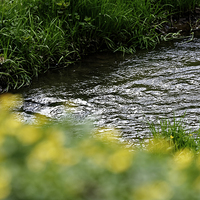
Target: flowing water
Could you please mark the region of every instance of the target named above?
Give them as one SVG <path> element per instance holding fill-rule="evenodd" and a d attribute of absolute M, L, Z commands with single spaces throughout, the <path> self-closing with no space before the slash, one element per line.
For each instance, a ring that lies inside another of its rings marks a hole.
<path fill-rule="evenodd" d="M 24 103 L 20 111 L 21 115 L 26 120 L 31 120 L 36 112 L 47 116 L 53 119 L 59 119 L 66 115 L 66 108 L 77 119 L 93 119 L 96 126 L 113 126 L 120 129 L 122 137 L 127 139 L 147 137 L 149 132 L 148 127 L 148 122 L 156 121 L 163 118 L 173 119 L 174 114 L 178 119 L 185 114 L 185 121 L 188 128 L 195 130 L 199 127 L 200 105 L 200 39 L 196 38 L 192 42 L 180 41 L 164 43 L 154 50 L 144 51 L 139 51 L 133 55 L 123 56 L 120 54 L 103 53 L 95 54 L 84 59 L 80 62 L 67 68 L 59 70 L 52 70 L 39 78 L 34 80 L 31 86 L 12 92 L 22 94 L 24 98 Z"/>

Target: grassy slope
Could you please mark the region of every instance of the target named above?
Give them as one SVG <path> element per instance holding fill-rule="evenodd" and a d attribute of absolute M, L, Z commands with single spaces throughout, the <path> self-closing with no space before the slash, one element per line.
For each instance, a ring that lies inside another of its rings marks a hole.
<path fill-rule="evenodd" d="M 154 47 L 159 41 L 159 33 L 156 32 L 156 28 L 162 25 L 169 13 L 165 10 L 174 8 L 170 6 L 163 6 L 167 3 L 174 4 L 175 8 L 179 9 L 192 8 L 195 3 L 199 3 L 199 0 L 188 1 L 152 0 L 72 0 L 65 1 L 53 0 L 33 0 L 30 2 L 26 0 L 17 0 L 13 1 L 7 0 L 2 0 L 0 6 L 0 85 L 7 90 L 11 88 L 18 88 L 30 83 L 32 77 L 44 72 L 52 67 L 54 68 L 58 65 L 67 66 L 78 59 L 83 55 L 93 52 L 104 50 L 121 51 L 127 53 L 133 53 L 136 49 Z"/>

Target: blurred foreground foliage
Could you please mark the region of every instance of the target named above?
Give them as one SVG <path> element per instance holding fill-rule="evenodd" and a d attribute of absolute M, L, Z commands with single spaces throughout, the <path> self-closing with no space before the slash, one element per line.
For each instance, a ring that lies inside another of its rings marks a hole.
<path fill-rule="evenodd" d="M 0 200 L 7 200 L 103 200 L 123 200 L 127 199 L 140 200 L 177 200 L 200 199 L 200 157 L 198 152 L 194 152 L 187 148 L 181 150 L 175 151 L 170 143 L 164 139 L 158 138 L 152 141 L 144 148 L 130 150 L 114 141 L 112 136 L 117 130 L 104 131 L 101 129 L 95 131 L 87 124 L 78 124 L 67 121 L 55 124 L 42 117 L 38 116 L 35 124 L 25 124 L 17 120 L 17 115 L 10 111 L 14 107 L 19 105 L 22 101 L 19 97 L 8 94 L 3 94 L 0 99 Z"/>

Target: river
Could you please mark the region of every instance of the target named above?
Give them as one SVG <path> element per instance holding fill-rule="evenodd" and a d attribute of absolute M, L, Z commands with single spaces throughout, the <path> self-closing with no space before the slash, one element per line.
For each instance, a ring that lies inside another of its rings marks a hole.
<path fill-rule="evenodd" d="M 133 55 L 126 55 L 124 56 L 120 53 L 100 53 L 91 55 L 76 64 L 63 69 L 50 70 L 45 74 L 35 78 L 30 86 L 11 92 L 21 94 L 24 99 L 23 106 L 19 109 L 19 114 L 23 120 L 28 121 L 34 119 L 34 114 L 39 113 L 45 115 L 51 119 L 60 119 L 67 113 L 79 120 L 86 119 L 93 120 L 94 126 L 105 126 L 118 128 L 121 132 L 121 137 L 125 139 L 146 138 L 149 132 L 147 122 L 157 122 L 163 118 L 172 119 L 175 115 L 178 119 L 185 114 L 184 119 L 188 129 L 197 130 L 199 126 L 200 106 L 200 39 L 196 38 L 190 42 L 186 40 L 163 43 L 153 50 L 145 50 L 139 51 Z"/>

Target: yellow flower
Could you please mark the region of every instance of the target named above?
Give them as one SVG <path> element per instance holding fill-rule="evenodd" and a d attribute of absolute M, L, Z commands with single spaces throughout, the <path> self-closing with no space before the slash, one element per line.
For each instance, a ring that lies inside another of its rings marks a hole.
<path fill-rule="evenodd" d="M 0 168 L 0 200 L 2 199 L 2 200 L 8 197 L 10 193 L 11 188 L 10 187 L 10 178 L 11 180 L 10 174 L 5 168 L 1 167 Z"/>
<path fill-rule="evenodd" d="M 58 131 L 59 132 L 54 132 L 53 128 L 51 131 L 49 128 L 48 136 L 38 144 L 35 147 L 32 151 L 27 159 L 27 164 L 30 170 L 37 171 L 44 169 L 46 163 L 49 162 L 53 162 L 57 164 L 67 165 L 72 165 L 77 161 L 72 161 L 71 157 L 72 158 L 74 154 L 70 151 L 65 149 L 63 145 L 64 144 L 63 133 Z M 31 134 L 33 138 L 27 138 L 23 141 L 28 144 L 34 142 L 38 140 L 40 134 L 33 135 Z M 67 155 L 64 154 L 67 153 Z"/>
<path fill-rule="evenodd" d="M 141 186 L 135 191 L 134 191 L 133 196 L 134 198 L 132 199 L 141 200 L 167 200 L 171 199 L 172 195 L 172 191 L 170 187 L 166 182 L 162 181 L 156 181 L 154 182 L 145 184 Z"/>
<path fill-rule="evenodd" d="M 3 119 L 0 126 L 1 126 L 0 133 L 0 135 L 6 135 L 4 134 L 15 135 L 17 133 L 17 129 L 21 127 L 22 125 L 22 123 L 18 121 L 17 120 L 15 115 L 14 114 L 10 114 L 6 116 L 5 115 L 5 119 Z M 6 112 L 4 111 L 0 111 L 1 112 Z"/>
<path fill-rule="evenodd" d="M 63 146 L 66 140 L 66 135 L 63 135 L 65 134 L 61 131 L 51 127 L 50 128 L 46 130 L 47 134 L 46 140 L 53 142 L 58 145 L 61 146 Z"/>
<path fill-rule="evenodd" d="M 131 152 L 125 149 L 121 149 L 117 151 L 109 157 L 107 162 L 107 166 L 109 170 L 115 173 L 120 173 L 125 171 L 129 169 L 132 163 L 133 152 Z"/>
<path fill-rule="evenodd" d="M 58 164 L 66 166 L 72 166 L 77 164 L 80 160 L 81 159 L 79 155 L 80 153 L 81 152 L 76 152 L 76 150 L 71 148 L 63 148 L 62 152 L 61 150 L 59 155 L 55 161 Z"/>
<path fill-rule="evenodd" d="M 36 127 L 28 125 L 29 126 L 24 126 L 20 129 L 19 130 L 19 131 L 16 136 L 17 136 L 20 141 L 24 144 L 28 145 L 32 144 L 36 142 L 41 138 L 42 134 Z"/>
<path fill-rule="evenodd" d="M 42 170 L 47 162 L 54 161 L 56 160 L 60 153 L 60 147 L 55 143 L 51 141 L 46 140 L 41 142 L 32 150 L 32 151 L 27 159 L 27 164 L 30 170 L 37 171 Z"/>
<path fill-rule="evenodd" d="M 178 152 L 174 155 L 173 162 L 173 167 L 175 170 L 179 170 L 187 168 L 191 163 L 193 159 L 194 155 L 189 149 L 185 149 L 183 150 L 182 150 Z"/>
<path fill-rule="evenodd" d="M 173 139 L 175 137 L 171 135 L 170 134 L 170 138 Z"/>
<path fill-rule="evenodd" d="M 21 96 L 19 95 L 15 95 L 8 93 L 1 95 L 0 100 L 0 109 L 6 110 L 11 109 L 17 107 L 19 107 L 22 103 L 23 102 Z"/>
<path fill-rule="evenodd" d="M 47 141 L 49 140 L 45 141 L 44 141 L 37 145 L 34 149 L 32 153 L 33 157 L 34 157 L 39 160 L 43 162 L 55 160 L 59 154 L 60 148 L 57 144 L 51 141 Z"/>

